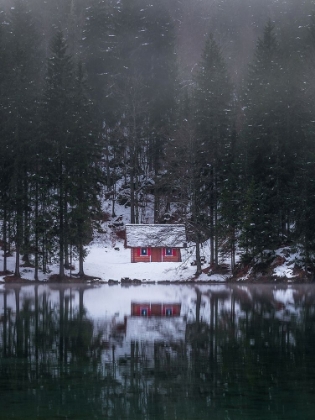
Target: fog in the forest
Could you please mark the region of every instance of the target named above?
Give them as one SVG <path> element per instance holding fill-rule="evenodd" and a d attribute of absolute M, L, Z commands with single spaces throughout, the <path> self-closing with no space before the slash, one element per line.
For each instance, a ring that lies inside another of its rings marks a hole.
<path fill-rule="evenodd" d="M 243 73 L 251 59 L 258 37 L 262 35 L 263 28 L 269 18 L 273 21 L 277 29 L 279 40 L 283 40 L 288 44 L 298 42 L 309 23 L 309 15 L 315 8 L 314 0 L 167 0 L 152 0 L 147 2 L 155 9 L 162 7 L 168 10 L 175 26 L 177 50 L 179 67 L 184 79 L 192 73 L 199 60 L 207 35 L 212 32 L 223 53 L 228 65 L 233 82 L 239 83 Z M 28 4 L 42 30 L 44 42 L 48 42 L 57 28 L 62 30 L 67 39 L 68 46 L 75 52 L 79 49 L 79 44 L 82 37 L 82 32 L 87 10 L 92 4 L 101 3 L 107 3 L 111 5 L 119 5 L 125 1 L 117 0 L 31 0 L 21 1 Z M 15 0 L 0 0 L 0 8 L 8 12 L 14 6 Z"/>
<path fill-rule="evenodd" d="M 189 228 L 189 239 L 196 244 L 196 260 L 199 261 L 198 246 L 207 240 L 211 243 L 210 265 L 218 264 L 219 258 L 230 255 L 233 272 L 237 248 L 245 262 L 267 259 L 265 249 L 274 251 L 285 244 L 295 243 L 302 249 L 301 266 L 315 273 L 315 179 L 315 123 L 315 0 L 5 0 L 0 2 L 0 216 L 4 244 L 14 244 L 17 250 L 15 275 L 19 277 L 19 254 L 28 262 L 34 257 L 34 265 L 44 271 L 53 257 L 59 261 L 61 278 L 68 263 L 70 250 L 76 249 L 80 260 L 80 275 L 83 276 L 84 247 L 93 239 L 96 223 L 115 216 L 115 202 L 130 209 L 130 223 L 185 223 Z M 105 202 L 111 206 L 111 215 L 99 215 Z"/>

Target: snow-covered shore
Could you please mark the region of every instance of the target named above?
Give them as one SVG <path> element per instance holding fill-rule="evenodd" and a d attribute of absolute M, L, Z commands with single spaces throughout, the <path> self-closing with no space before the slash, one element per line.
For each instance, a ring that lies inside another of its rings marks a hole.
<path fill-rule="evenodd" d="M 130 263 L 130 249 L 125 249 L 123 240 L 119 239 L 112 243 L 98 239 L 92 242 L 87 248 L 88 253 L 84 263 L 84 270 L 87 277 L 106 283 L 121 283 L 125 282 L 150 283 L 159 283 L 163 282 L 182 283 L 191 281 L 204 283 L 209 282 L 219 283 L 231 281 L 231 273 L 228 269 L 224 274 L 212 273 L 209 269 L 209 246 L 204 246 L 202 253 L 207 261 L 201 266 L 205 272 L 196 279 L 196 266 L 191 264 L 194 260 L 194 246 L 182 250 L 182 262 L 162 263 Z M 275 257 L 268 270 L 269 281 L 282 281 L 289 282 L 301 281 L 301 274 L 296 271 L 295 267 L 298 256 L 286 248 L 281 248 L 276 252 Z M 48 273 L 39 272 L 40 281 L 48 281 L 54 274 L 58 274 L 58 264 L 50 264 Z M 34 267 L 24 267 L 22 260 L 20 270 L 22 280 L 34 280 Z M 252 281 L 254 276 L 252 268 L 248 268 L 243 275 L 233 279 L 237 283 Z M 13 274 L 15 263 L 15 255 L 13 251 L 12 256 L 7 258 L 8 271 Z M 66 270 L 66 276 L 74 279 L 78 269 L 78 262 L 74 261 L 72 270 Z M 257 282 L 266 281 L 266 276 L 256 274 Z M 0 253 L 0 273 L 3 266 L 3 253 Z M 6 275 L 2 274 L 0 278 L 0 282 L 4 282 Z"/>
<path fill-rule="evenodd" d="M 202 266 L 204 272 L 196 278 L 196 266 L 192 264 L 195 258 L 195 247 L 189 243 L 187 248 L 181 250 L 182 262 L 131 263 L 130 249 L 125 249 L 124 242 L 117 233 L 114 221 L 119 220 L 121 225 L 119 229 L 123 229 L 123 225 L 129 222 L 129 211 L 122 206 L 117 206 L 117 217 L 102 223 L 101 229 L 95 231 L 94 240 L 87 246 L 87 256 L 84 263 L 84 270 L 87 277 L 101 282 L 120 283 L 124 282 L 151 283 L 167 282 L 178 283 L 190 282 L 215 283 L 226 282 L 232 278 L 228 260 L 222 259 L 221 263 L 225 266 L 225 270 L 214 272 L 209 269 L 210 251 L 210 243 L 204 243 L 200 253 L 205 257 L 205 262 Z M 301 271 L 296 270 L 296 263 L 299 259 L 299 253 L 285 246 L 276 251 L 266 275 L 260 273 L 247 266 L 242 273 L 232 280 L 238 282 L 263 281 L 267 278 L 271 281 L 284 281 L 288 282 L 301 281 Z M 39 281 L 48 281 L 53 275 L 58 274 L 58 263 L 49 264 L 49 273 L 39 272 Z M 34 277 L 34 267 L 23 267 L 23 261 L 21 261 L 21 279 L 33 281 Z M 15 263 L 15 255 L 13 251 L 11 256 L 7 258 L 7 270 L 13 274 Z M 73 261 L 73 270 L 66 270 L 66 276 L 75 280 L 75 275 L 78 271 L 78 261 Z M 0 273 L 3 266 L 3 252 L 0 252 Z M 2 283 L 8 274 L 0 274 L 0 279 Z M 105 206 L 104 211 L 109 210 Z"/>
<path fill-rule="evenodd" d="M 176 282 L 188 281 L 194 279 L 196 270 L 196 266 L 190 265 L 194 258 L 194 251 L 192 247 L 182 251 L 182 262 L 176 263 L 130 263 L 130 249 L 124 248 L 123 240 L 117 240 L 113 245 L 106 242 L 94 241 L 87 248 L 88 253 L 84 265 L 84 270 L 86 275 L 104 282 L 112 281 L 120 283 L 122 279 L 127 279 L 145 282 L 161 282 L 165 281 Z M 39 277 L 41 281 L 47 281 L 53 275 L 58 273 L 58 264 L 51 264 L 49 267 L 49 273 L 40 273 Z M 197 279 L 200 281 L 212 281 L 221 282 L 226 280 L 226 276 L 220 275 L 211 275 L 203 274 Z M 25 267 L 21 266 L 21 279 L 33 280 L 35 270 L 31 267 Z M 14 271 L 15 257 L 14 253 L 7 260 L 8 270 L 13 273 Z M 78 263 L 74 261 L 74 270 L 66 270 L 66 276 L 74 276 L 78 269 Z M 3 266 L 3 256 L 1 253 L 0 258 L 0 267 Z M 3 281 L 5 275 L 0 275 L 0 281 Z M 208 264 L 202 265 L 205 269 Z M 205 249 L 205 254 L 209 253 Z"/>
<path fill-rule="evenodd" d="M 87 247 L 87 256 L 84 263 L 84 271 L 86 276 L 97 279 L 103 282 L 116 282 L 120 283 L 122 279 L 127 279 L 145 282 L 182 282 L 194 280 L 195 278 L 196 267 L 190 264 L 195 260 L 195 250 L 193 244 L 187 248 L 181 250 L 182 258 L 182 262 L 170 263 L 165 262 L 161 263 L 131 263 L 130 249 L 126 249 L 124 245 L 124 241 L 117 232 L 123 228 L 123 225 L 130 222 L 130 209 L 116 204 L 116 216 L 102 223 L 100 227 L 94 231 L 94 239 Z M 203 273 L 197 280 L 203 282 L 208 281 L 219 282 L 226 281 L 228 275 L 210 275 Z M 39 278 L 42 281 L 48 281 L 51 276 L 58 273 L 58 263 L 49 264 L 49 272 L 45 273 L 39 272 Z M 34 280 L 34 269 L 31 267 L 23 267 L 21 262 L 21 279 Z M 205 258 L 206 262 L 203 266 L 205 270 L 209 265 L 209 260 L 210 254 L 209 244 L 205 244 L 202 250 L 202 254 Z M 15 252 L 7 260 L 7 266 L 9 271 L 13 273 L 15 264 Z M 66 276 L 73 277 L 78 271 L 78 261 L 73 261 L 74 270 L 66 270 Z M 111 208 L 111 203 L 105 201 L 103 204 L 103 213 L 109 215 Z M 0 273 L 3 266 L 3 253 L 0 251 Z M 0 281 L 4 281 L 5 275 L 0 275 Z M 122 226 L 115 227 L 116 221 L 120 221 L 117 224 Z"/>

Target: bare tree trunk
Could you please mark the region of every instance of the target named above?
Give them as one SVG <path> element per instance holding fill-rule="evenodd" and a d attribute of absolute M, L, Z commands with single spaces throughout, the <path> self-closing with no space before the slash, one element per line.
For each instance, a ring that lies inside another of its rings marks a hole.
<path fill-rule="evenodd" d="M 7 234 L 7 239 L 8 237 L 7 243 L 8 247 L 7 248 L 7 253 L 10 254 L 11 254 L 11 225 L 10 221 L 11 217 L 10 213 L 8 219 Z"/>
<path fill-rule="evenodd" d="M 130 174 L 130 220 L 131 224 L 135 224 L 135 194 L 134 175 L 134 169 L 135 168 L 131 167 Z"/>
<path fill-rule="evenodd" d="M 210 266 L 213 267 L 214 265 L 215 260 L 214 241 L 214 211 L 213 204 L 211 201 L 210 208 Z"/>
<path fill-rule="evenodd" d="M 59 361 L 63 362 L 64 348 L 64 331 L 65 327 L 64 322 L 64 289 L 60 287 L 59 294 Z"/>
<path fill-rule="evenodd" d="M 37 343 L 39 342 L 39 312 L 38 293 L 38 285 L 35 285 L 35 291 L 34 303 L 35 309 L 34 313 L 35 317 L 35 344 L 36 342 L 35 349 L 35 364 L 36 380 L 39 380 L 39 347 Z"/>
<path fill-rule="evenodd" d="M 135 223 L 138 224 L 139 222 L 139 205 L 138 192 L 139 186 L 138 177 L 136 176 L 135 193 Z"/>
<path fill-rule="evenodd" d="M 154 201 L 154 223 L 157 223 L 159 221 L 159 217 L 160 201 L 160 197 L 158 191 L 157 193 L 157 189 L 155 186 Z"/>
<path fill-rule="evenodd" d="M 7 326 L 8 322 L 7 315 L 8 312 L 7 307 L 7 291 L 8 290 L 4 289 L 3 294 L 3 314 L 4 312 L 3 319 L 3 334 L 2 338 L 3 344 L 3 356 L 5 357 L 7 354 Z"/>
<path fill-rule="evenodd" d="M 85 276 L 84 269 L 84 250 L 82 242 L 81 242 L 79 246 L 79 270 L 78 274 L 80 278 L 83 278 Z"/>
<path fill-rule="evenodd" d="M 69 254 L 69 229 L 68 210 L 68 193 L 66 188 L 65 190 L 64 209 L 64 267 L 67 269 L 71 268 L 70 267 Z"/>
<path fill-rule="evenodd" d="M 215 223 L 214 234 L 214 245 L 215 243 L 214 250 L 215 248 L 214 263 L 216 265 L 218 265 L 219 259 L 219 245 L 217 227 L 218 219 L 218 215 L 217 206 L 215 209 L 215 218 L 214 225 Z"/>
<path fill-rule="evenodd" d="M 196 323 L 198 329 L 201 320 L 200 318 L 201 300 L 201 291 L 197 288 L 195 288 L 196 293 L 197 297 L 196 302 Z"/>
<path fill-rule="evenodd" d="M 34 263 L 34 280 L 36 281 L 40 280 L 38 278 L 38 272 L 39 266 L 38 268 L 39 262 L 39 257 L 38 259 L 39 253 L 39 234 L 38 230 L 39 204 L 39 196 L 38 198 L 39 192 L 38 179 L 36 179 L 35 192 L 35 242 Z"/>
<path fill-rule="evenodd" d="M 218 247 L 219 249 L 218 242 L 218 200 L 217 187 L 218 189 L 217 182 L 217 177 L 216 168 L 214 168 L 214 250 L 215 252 L 214 257 L 214 261 L 215 265 L 217 265 L 219 260 L 218 255 Z"/>
<path fill-rule="evenodd" d="M 3 249 L 4 253 L 3 260 L 3 271 L 6 272 L 7 270 L 7 205 L 8 204 L 4 203 L 3 223 L 3 243 L 4 241 Z"/>
<path fill-rule="evenodd" d="M 202 275 L 202 269 L 200 257 L 200 242 L 199 235 L 197 232 L 196 239 L 196 267 L 197 265 L 196 273 L 195 273 L 198 277 L 201 273 Z"/>
<path fill-rule="evenodd" d="M 15 292 L 16 313 L 16 356 L 21 357 L 22 357 L 23 353 L 23 343 L 22 339 L 23 333 L 22 327 L 23 328 L 22 324 L 22 320 L 20 314 L 20 303 L 19 299 L 20 293 L 20 288 L 15 288 L 14 292 Z"/>
<path fill-rule="evenodd" d="M 23 260 L 28 267 L 30 264 L 29 256 L 30 248 L 30 238 L 29 217 L 29 213 L 27 207 L 28 207 L 27 203 L 28 197 L 28 189 L 27 178 L 25 174 L 24 185 L 24 197 L 26 205 L 24 207 L 24 228 L 23 237 L 24 235 L 23 242 L 23 252 L 24 250 L 23 256 Z"/>
<path fill-rule="evenodd" d="M 235 254 L 236 252 L 235 247 L 235 243 L 234 230 L 233 232 L 233 236 L 231 246 L 231 270 L 233 274 L 235 267 Z"/>
<path fill-rule="evenodd" d="M 112 200 L 112 217 L 116 217 L 115 208 L 116 192 L 116 183 L 115 170 L 114 168 L 113 177 L 114 177 L 113 181 L 113 185 Z"/>
<path fill-rule="evenodd" d="M 111 182 L 110 177 L 110 167 L 109 154 L 110 156 L 109 147 L 109 140 L 107 135 L 106 134 L 105 152 L 105 163 L 106 181 L 106 186 L 107 190 L 109 190 Z"/>
<path fill-rule="evenodd" d="M 64 276 L 64 213 L 63 192 L 63 177 L 62 170 L 63 172 L 62 163 L 61 161 L 60 166 L 60 174 L 59 195 L 59 275 L 62 280 Z"/>
<path fill-rule="evenodd" d="M 16 218 L 17 218 L 16 225 L 16 238 L 15 242 L 16 248 L 15 270 L 14 275 L 16 277 L 20 277 L 20 248 L 22 233 L 22 215 L 20 211 L 20 208 L 21 204 L 18 204 L 18 206 Z"/>

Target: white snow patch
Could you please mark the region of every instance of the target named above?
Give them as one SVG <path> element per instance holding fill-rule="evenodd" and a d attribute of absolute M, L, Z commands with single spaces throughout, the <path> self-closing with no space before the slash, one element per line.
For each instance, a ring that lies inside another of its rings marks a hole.
<path fill-rule="evenodd" d="M 290 304 L 294 304 L 294 293 L 293 289 L 288 288 L 290 289 L 280 290 L 275 290 L 273 291 L 273 295 L 275 300 L 282 303 L 286 305 Z"/>

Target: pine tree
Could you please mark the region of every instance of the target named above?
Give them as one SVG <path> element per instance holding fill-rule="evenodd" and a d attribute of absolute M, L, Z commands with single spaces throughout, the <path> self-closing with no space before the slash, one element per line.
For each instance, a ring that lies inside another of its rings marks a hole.
<path fill-rule="evenodd" d="M 220 189 L 222 160 L 225 154 L 225 150 L 230 134 L 230 117 L 229 117 L 232 88 L 221 51 L 210 33 L 205 45 L 196 79 L 196 85 L 194 97 L 195 113 L 195 121 L 197 141 L 197 150 L 199 154 L 199 163 L 198 161 L 200 184 L 198 201 L 209 208 L 209 220 L 208 224 L 210 232 L 211 250 L 211 264 L 218 264 L 218 208 Z"/>
<path fill-rule="evenodd" d="M 72 120 L 73 79 L 74 71 L 73 64 L 71 58 L 67 53 L 67 45 L 61 32 L 57 32 L 51 43 L 51 55 L 48 61 L 47 68 L 46 85 L 43 108 L 43 122 L 44 140 L 49 151 L 48 154 L 47 169 L 55 189 L 56 205 L 55 213 L 58 222 L 56 228 L 58 235 L 59 271 L 60 278 L 64 278 L 64 262 L 65 250 L 68 244 L 67 227 L 68 196 L 69 190 L 69 183 L 68 172 L 71 167 L 72 158 L 69 147 L 71 138 Z"/>
<path fill-rule="evenodd" d="M 32 165 L 32 157 L 30 153 L 30 146 L 35 136 L 39 92 L 41 85 L 37 82 L 40 80 L 41 62 L 42 57 L 40 47 L 38 34 L 30 12 L 25 2 L 17 0 L 9 15 L 9 31 L 6 39 L 7 61 L 10 70 L 6 76 L 6 105 L 5 109 L 6 117 L 5 139 L 8 145 L 7 149 L 11 156 L 10 182 L 8 191 L 15 222 L 15 244 L 16 254 L 15 275 L 19 277 L 20 253 L 24 251 L 26 263 L 30 249 L 30 204 L 29 200 L 30 176 Z"/>
<path fill-rule="evenodd" d="M 2 223 L 2 229 L 3 251 L 4 255 L 3 264 L 3 271 L 7 271 L 7 227 L 9 216 L 9 188 L 12 175 L 12 155 L 10 145 L 10 138 L 7 121 L 7 113 L 9 97 L 8 93 L 10 69 L 9 56 L 7 49 L 7 38 L 8 34 L 4 25 L 0 25 L 0 59 L 1 63 L 0 72 L 0 146 L 1 150 L 0 159 L 0 209 L 3 222 Z"/>
<path fill-rule="evenodd" d="M 177 115 L 177 104 L 179 84 L 175 43 L 175 30 L 174 25 L 165 7 L 163 8 L 160 4 L 147 6 L 144 12 L 146 29 L 144 41 L 149 50 L 146 54 L 148 58 L 148 96 L 149 100 L 148 104 L 149 124 L 149 134 L 148 157 L 150 166 L 157 176 L 161 167 L 161 163 L 165 157 L 165 146 L 173 133 Z"/>
<path fill-rule="evenodd" d="M 260 219 L 264 219 L 264 227 L 257 227 L 256 238 L 258 248 L 263 247 L 273 249 L 283 241 L 288 239 L 290 221 L 292 213 L 292 194 L 290 181 L 295 175 L 298 159 L 304 139 L 303 128 L 303 107 L 299 90 L 299 68 L 280 48 L 276 38 L 274 24 L 269 20 L 264 29 L 263 38 L 258 40 L 254 61 L 251 63 L 244 101 L 247 127 L 243 134 L 243 140 L 246 144 L 247 166 L 246 170 L 248 182 L 247 186 L 254 180 L 256 190 L 261 193 L 261 205 L 257 207 L 257 213 L 262 212 Z"/>
<path fill-rule="evenodd" d="M 96 115 L 95 122 L 98 124 L 97 129 L 102 132 L 104 120 L 106 121 L 106 125 L 113 126 L 116 122 L 115 110 L 117 105 L 116 100 L 109 88 L 113 84 L 112 79 L 116 71 L 115 64 L 117 59 L 116 48 L 117 42 L 114 13 L 114 8 L 111 1 L 96 0 L 92 0 L 90 5 L 86 10 L 81 46 L 81 50 L 80 59 L 84 65 L 86 70 L 89 83 L 91 87 L 92 100 L 95 104 L 95 111 Z"/>
<path fill-rule="evenodd" d="M 174 137 L 167 146 L 166 151 L 167 158 L 165 165 L 166 173 L 160 177 L 159 187 L 163 190 L 164 197 L 166 202 L 164 213 L 160 214 L 160 221 L 163 221 L 171 207 L 175 208 L 176 220 L 178 222 L 185 223 L 189 240 L 195 243 L 196 268 L 196 276 L 202 274 L 202 269 L 200 256 L 202 243 L 208 238 L 209 232 L 207 220 L 208 216 L 207 207 L 200 197 L 200 192 L 203 188 L 202 177 L 200 177 L 200 171 L 198 155 L 197 140 L 194 124 L 192 101 L 187 91 L 181 102 L 180 116 Z"/>
<path fill-rule="evenodd" d="M 240 181 L 239 136 L 234 126 L 231 134 L 230 139 L 226 146 L 225 155 L 222 162 L 222 179 L 220 197 L 220 213 L 218 223 L 219 227 L 220 249 L 222 255 L 229 254 L 231 263 L 231 270 L 234 270 L 236 263 L 236 251 L 240 214 L 241 203 L 243 198 Z"/>
<path fill-rule="evenodd" d="M 303 40 L 304 44 L 304 49 L 299 51 L 300 57 L 302 64 L 298 79 L 299 83 L 299 97 L 300 101 L 295 110 L 295 117 L 299 116 L 302 121 L 302 128 L 304 136 L 303 141 L 299 141 L 299 152 L 295 157 L 296 170 L 294 176 L 290 178 L 293 199 L 291 200 L 295 223 L 291 233 L 294 239 L 301 244 L 304 251 L 304 259 L 305 267 L 312 268 L 313 274 L 315 271 L 314 262 L 315 256 L 314 229 L 315 225 L 314 212 L 314 177 L 315 153 L 314 144 L 315 132 L 314 121 L 315 109 L 314 105 L 315 95 L 314 73 L 315 71 L 315 15 L 313 12 L 309 18 L 309 24 L 308 29 Z"/>
<path fill-rule="evenodd" d="M 99 204 L 98 199 L 101 183 L 101 175 L 99 167 L 100 159 L 100 147 L 94 126 L 94 121 L 92 116 L 93 104 L 88 98 L 87 94 L 88 90 L 81 62 L 79 62 L 76 69 L 73 96 L 73 106 L 71 138 L 69 146 L 71 150 L 72 164 L 67 175 L 70 179 L 70 185 L 69 201 L 70 207 L 69 222 L 71 231 L 70 236 L 70 245 L 75 247 L 77 251 L 79 259 L 79 276 L 84 278 L 84 272 L 83 265 L 85 254 L 84 247 L 90 240 L 92 236 L 92 223 L 99 209 Z"/>
<path fill-rule="evenodd" d="M 131 217 L 133 223 L 140 220 L 141 183 L 153 173 L 158 174 L 164 155 L 164 147 L 174 120 L 175 108 L 176 72 L 173 33 L 172 25 L 169 16 L 159 4 L 153 5 L 145 0 L 121 1 L 116 9 L 115 20 L 115 35 L 117 44 L 114 50 L 116 72 L 112 80 L 111 96 L 116 97 L 118 106 L 116 108 L 117 123 L 120 127 L 121 136 L 119 142 L 124 143 L 127 151 L 127 158 L 124 163 L 127 167 L 127 173 L 129 177 Z"/>

